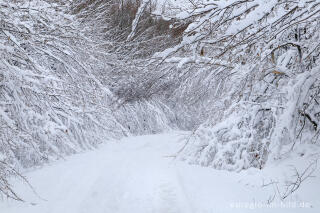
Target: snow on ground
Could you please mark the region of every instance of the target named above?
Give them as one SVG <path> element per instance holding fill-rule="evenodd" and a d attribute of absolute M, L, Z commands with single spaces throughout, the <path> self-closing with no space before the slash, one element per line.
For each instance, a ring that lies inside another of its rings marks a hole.
<path fill-rule="evenodd" d="M 182 138 L 188 133 L 182 132 L 174 132 L 172 133 L 149 136 L 130 137 L 119 141 L 109 142 L 97 150 L 72 156 L 65 161 L 56 162 L 43 168 L 31 171 L 25 174 L 39 195 L 37 196 L 25 185 L 21 183 L 16 183 L 16 191 L 25 199 L 24 203 L 5 199 L 0 202 L 0 213 L 7 213 L 202 213 L 237 212 L 319 212 L 320 206 L 320 196 L 318 195 L 320 180 L 318 176 L 306 182 L 303 188 L 283 203 L 276 201 L 272 209 L 261 205 L 275 192 L 273 187 L 261 187 L 263 180 L 268 180 L 269 176 L 276 177 L 275 173 L 280 174 L 283 167 L 280 163 L 269 166 L 263 172 L 253 169 L 238 173 L 233 173 L 190 165 L 180 162 L 174 161 L 172 156 L 180 149 L 183 144 Z M 300 208 L 294 205 L 305 205 Z"/>

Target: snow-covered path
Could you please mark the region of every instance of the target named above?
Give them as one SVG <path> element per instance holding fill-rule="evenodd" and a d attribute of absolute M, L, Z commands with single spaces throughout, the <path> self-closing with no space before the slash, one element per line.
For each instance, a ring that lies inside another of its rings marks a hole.
<path fill-rule="evenodd" d="M 0 202 L 0 213 L 204 213 L 227 212 L 252 212 L 252 209 L 244 208 L 236 208 L 232 205 L 236 202 L 266 201 L 272 191 L 262 190 L 260 185 L 251 180 L 261 181 L 254 176 L 255 172 L 250 176 L 250 171 L 243 173 L 229 173 L 173 161 L 172 155 L 184 144 L 178 139 L 187 133 L 180 132 L 167 134 L 126 138 L 119 142 L 108 142 L 99 149 L 89 152 L 75 155 L 64 161 L 55 162 L 42 168 L 26 173 L 28 179 L 42 199 L 38 197 L 26 186 L 21 183 L 16 183 L 16 190 L 27 202 L 6 201 Z M 284 209 L 278 208 L 279 212 L 287 211 L 292 212 L 300 209 Z M 274 208 L 269 211 L 274 212 Z"/>
<path fill-rule="evenodd" d="M 26 200 L 26 203 L 9 202 L 0 207 L 7 210 L 4 212 L 60 213 L 66 212 L 69 213 L 131 213 L 135 212 L 140 213 L 146 212 L 177 213 L 188 213 L 190 209 L 189 203 L 178 180 L 175 168 L 171 157 L 165 155 L 174 154 L 180 146 L 176 141 L 180 134 L 171 134 L 160 137 L 148 136 L 125 139 L 120 142 L 111 142 L 103 146 L 98 150 L 73 156 L 66 161 L 55 162 L 53 165 L 31 172 L 27 174 L 28 178 L 38 193 L 44 200 L 39 199 L 29 188 L 18 183 L 17 189 L 19 194 Z"/>

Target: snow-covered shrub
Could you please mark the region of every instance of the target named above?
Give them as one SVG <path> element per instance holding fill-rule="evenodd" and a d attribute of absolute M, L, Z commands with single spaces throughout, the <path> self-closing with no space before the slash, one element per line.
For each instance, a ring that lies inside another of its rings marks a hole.
<path fill-rule="evenodd" d="M 259 0 L 236 1 L 207 1 L 196 4 L 190 9 L 176 15 L 171 18 L 192 22 L 185 31 L 182 41 L 174 47 L 154 55 L 168 65 L 167 73 L 171 73 L 170 66 L 179 67 L 183 77 L 188 74 L 188 78 L 179 78 L 180 84 L 176 94 L 176 101 L 180 97 L 199 100 L 189 102 L 192 114 L 198 116 L 192 109 L 204 109 L 205 115 L 199 119 L 200 123 L 204 117 L 208 117 L 189 138 L 181 157 L 191 162 L 222 169 L 239 170 L 251 167 L 262 168 L 268 159 L 280 158 L 285 150 L 281 148 L 289 143 L 293 149 L 299 143 L 319 143 L 318 114 L 319 93 L 318 88 L 319 68 L 318 64 L 319 52 L 319 27 L 320 3 L 316 1 L 263 1 Z"/>
<path fill-rule="evenodd" d="M 95 22 L 104 6 L 108 6 L 109 12 L 117 1 L 75 1 L 71 2 L 42 0 L 20 1 L 1 0 L 0 19 L 0 151 L 0 191 L 9 198 L 20 199 L 18 195 L 14 193 L 7 179 L 10 175 L 22 178 L 19 174 L 20 169 L 37 166 L 49 161 L 87 149 L 91 149 L 111 138 L 117 138 L 133 134 L 138 134 L 158 132 L 174 127 L 174 115 L 168 107 L 158 100 L 135 98 L 131 98 L 128 93 L 124 96 L 119 95 L 119 89 L 130 82 L 128 78 L 120 78 L 126 70 L 125 77 L 130 76 L 127 69 L 131 63 L 123 61 L 117 51 L 107 51 L 102 43 L 109 41 L 114 43 L 115 49 L 120 41 L 107 36 L 101 41 L 101 35 L 108 32 L 98 29 L 99 26 L 92 25 L 89 32 L 87 27 Z M 78 3 L 82 4 L 88 2 L 80 9 L 83 13 L 77 17 L 68 12 Z M 94 7 L 97 16 L 85 19 L 86 14 L 91 12 L 93 2 L 103 7 Z M 116 20 L 106 20 L 108 24 L 115 26 Z M 121 35 L 121 28 L 113 29 Z M 128 47 L 120 46 L 124 51 Z M 109 17 L 114 18 L 112 13 Z M 130 20 L 135 18 L 131 15 Z M 130 33 L 128 29 L 126 36 Z M 91 33 L 96 30 L 96 34 Z"/>
<path fill-rule="evenodd" d="M 94 61 L 85 50 L 85 37 L 79 35 L 73 24 L 73 17 L 63 13 L 65 5 L 38 0 L 30 1 L 10 1 L 2 0 L 1 5 L 0 16 L 1 20 L 0 37 L 0 105 L 0 119 L 1 123 L 0 134 L 1 173 L 0 186 L 2 192 L 9 197 L 19 199 L 10 188 L 6 179 L 8 175 L 16 175 L 19 169 L 39 165 L 51 159 L 57 159 L 64 155 L 68 155 L 84 149 L 89 149 L 110 138 L 123 136 L 120 124 L 116 122 L 111 109 L 103 106 L 108 106 L 112 99 L 112 95 L 108 88 L 101 84 L 92 70 L 90 63 L 94 64 Z"/>
<path fill-rule="evenodd" d="M 111 92 L 115 95 L 116 114 L 117 118 L 133 134 L 150 133 L 157 132 L 172 127 L 176 127 L 176 119 L 173 111 L 167 106 L 168 102 L 163 99 L 163 89 L 168 90 L 168 84 L 163 85 L 161 79 L 161 69 L 155 67 L 155 64 L 151 62 L 150 58 L 154 52 L 161 51 L 177 43 L 180 37 L 171 35 L 169 26 L 171 22 L 165 20 L 158 17 L 153 13 L 155 9 L 154 1 L 116 1 L 112 0 L 108 1 L 92 0 L 94 1 L 73 1 L 71 11 L 81 23 L 82 32 L 94 40 L 98 42 L 92 49 L 93 52 L 97 50 L 104 53 L 105 57 L 98 59 L 108 61 L 108 70 L 101 74 L 107 79 Z"/>

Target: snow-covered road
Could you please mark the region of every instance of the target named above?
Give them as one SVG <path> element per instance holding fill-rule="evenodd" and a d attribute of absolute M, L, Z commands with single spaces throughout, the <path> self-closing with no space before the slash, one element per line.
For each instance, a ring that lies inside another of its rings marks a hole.
<path fill-rule="evenodd" d="M 183 145 L 180 139 L 186 133 L 180 132 L 150 136 L 130 137 L 117 142 L 108 142 L 99 149 L 70 157 L 65 161 L 58 161 L 37 170 L 28 172 L 26 175 L 40 197 L 38 197 L 25 185 L 21 183 L 16 183 L 16 190 L 27 202 L 6 201 L 0 202 L 0 213 L 204 213 L 227 212 L 244 212 L 253 210 L 244 207 L 234 208 L 235 202 L 265 201 L 272 191 L 264 190 L 259 186 L 245 182 L 249 178 L 250 172 L 245 173 L 246 179 L 242 173 L 230 173 L 197 166 L 191 166 L 184 163 L 173 161 L 172 157 Z M 300 210 L 295 208 L 288 211 Z M 282 213 L 284 209 L 279 209 Z"/>
<path fill-rule="evenodd" d="M 35 171 L 30 172 L 26 175 L 37 192 L 42 199 L 38 198 L 28 187 L 18 183 L 17 189 L 19 194 L 26 200 L 26 203 L 9 202 L 1 204 L 0 209 L 5 209 L 6 213 L 12 212 L 21 213 L 65 213 L 118 213 L 131 213 L 135 212 L 140 213 L 147 212 L 180 213 L 188 213 L 191 208 L 180 183 L 171 157 L 166 155 L 174 154 L 180 146 L 176 139 L 182 134 L 170 134 L 160 137 L 148 136 L 125 139 L 120 142 L 111 142 L 94 151 L 73 156 L 66 161 L 55 162 L 54 164 Z"/>

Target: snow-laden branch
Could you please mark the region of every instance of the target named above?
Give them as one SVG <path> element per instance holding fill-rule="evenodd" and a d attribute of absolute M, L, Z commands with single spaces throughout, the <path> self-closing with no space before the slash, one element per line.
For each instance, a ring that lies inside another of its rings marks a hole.
<path fill-rule="evenodd" d="M 135 36 L 136 30 L 137 30 L 140 18 L 143 16 L 144 12 L 147 7 L 148 4 L 150 4 L 151 0 L 142 0 L 142 1 L 136 13 L 136 15 L 132 23 L 131 31 L 127 38 L 127 41 L 130 41 Z"/>

